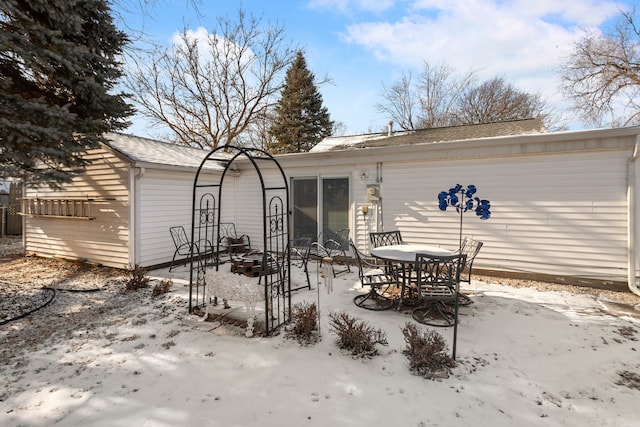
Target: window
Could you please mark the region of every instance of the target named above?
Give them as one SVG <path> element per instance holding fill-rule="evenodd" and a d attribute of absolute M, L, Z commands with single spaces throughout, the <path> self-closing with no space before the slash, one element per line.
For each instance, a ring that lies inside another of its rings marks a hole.
<path fill-rule="evenodd" d="M 308 237 L 315 241 L 320 232 L 327 233 L 335 232 L 349 227 L 349 178 L 317 178 L 292 178 L 293 222 L 293 238 Z"/>
<path fill-rule="evenodd" d="M 318 220 L 317 211 L 317 178 L 297 178 L 292 180 L 293 198 L 293 222 L 294 238 L 307 237 L 314 241 L 318 235 L 317 224 Z"/>

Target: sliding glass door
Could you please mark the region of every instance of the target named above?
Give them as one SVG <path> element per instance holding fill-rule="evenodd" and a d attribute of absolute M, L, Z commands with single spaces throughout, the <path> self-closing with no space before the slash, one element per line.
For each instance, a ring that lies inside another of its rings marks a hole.
<path fill-rule="evenodd" d="M 348 178 L 328 178 L 322 180 L 322 230 L 326 238 L 335 238 L 339 230 L 349 228 L 349 183 Z"/>
<path fill-rule="evenodd" d="M 317 178 L 292 178 L 293 222 L 293 238 L 308 237 L 315 241 L 320 231 L 329 236 L 342 229 L 349 228 L 349 178 Z"/>
<path fill-rule="evenodd" d="M 315 241 L 318 234 L 318 213 L 317 204 L 318 200 L 317 193 L 317 178 L 294 178 L 292 182 L 293 198 L 293 238 L 308 237 Z"/>

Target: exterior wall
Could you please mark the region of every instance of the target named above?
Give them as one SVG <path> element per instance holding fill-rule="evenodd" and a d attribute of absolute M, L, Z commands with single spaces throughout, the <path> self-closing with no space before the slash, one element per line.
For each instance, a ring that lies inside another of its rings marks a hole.
<path fill-rule="evenodd" d="M 175 248 L 168 228 L 182 225 L 189 234 L 191 226 L 191 214 L 193 179 L 193 174 L 188 174 L 181 172 L 146 169 L 143 175 L 136 179 L 136 204 L 138 208 L 136 212 L 136 258 L 138 264 L 145 267 L 171 261 Z"/>
<path fill-rule="evenodd" d="M 379 182 L 381 178 L 379 174 L 379 164 L 372 163 L 370 164 L 357 164 L 355 167 L 354 176 L 352 180 L 353 194 L 354 217 L 351 237 L 358 248 L 368 254 L 370 249 L 369 232 L 382 231 L 384 218 L 382 209 L 383 205 L 381 201 L 369 201 L 367 198 L 367 189 L 369 185 L 378 185 L 382 190 L 384 182 Z M 363 213 L 363 208 L 366 209 L 366 214 Z"/>
<path fill-rule="evenodd" d="M 475 184 L 478 189 L 477 197 L 491 201 L 491 219 L 481 221 L 472 211 L 463 214 L 463 234 L 485 242 L 474 267 L 505 271 L 583 277 L 610 280 L 626 280 L 627 268 L 627 161 L 632 153 L 623 151 L 595 152 L 530 156 L 475 160 L 441 161 L 384 165 L 384 181 L 381 188 L 385 229 L 400 229 L 406 242 L 438 245 L 451 249 L 458 248 L 460 216 L 450 207 L 444 212 L 439 210 L 437 196 L 440 191 L 446 191 L 458 183 L 464 186 Z"/>
<path fill-rule="evenodd" d="M 264 208 L 263 203 L 262 184 L 258 175 L 254 168 L 247 163 L 242 163 L 241 173 L 236 182 L 233 194 L 228 194 L 223 201 L 222 218 L 236 218 L 230 220 L 236 224 L 237 234 L 247 234 L 251 240 L 252 248 L 264 249 L 263 208 L 268 213 L 270 208 L 268 204 L 274 196 L 282 198 L 283 204 L 286 204 L 286 192 L 283 187 L 285 183 L 278 169 L 272 166 L 272 162 L 259 162 L 260 170 L 265 189 Z M 225 183 L 225 189 L 230 190 L 230 186 Z"/>
<path fill-rule="evenodd" d="M 631 160 L 638 140 L 636 129 L 514 137 L 499 139 L 376 149 L 358 149 L 302 155 L 281 156 L 279 160 L 288 176 L 296 177 L 332 174 L 350 175 L 352 184 L 351 236 L 361 250 L 368 251 L 368 232 L 399 229 L 407 242 L 436 245 L 454 250 L 459 244 L 459 216 L 451 206 L 444 212 L 439 210 L 437 194 L 458 184 L 478 186 L 477 197 L 491 201 L 491 219 L 483 221 L 470 211 L 463 215 L 463 235 L 483 241 L 484 245 L 474 264 L 474 268 L 501 271 L 514 274 L 552 275 L 579 283 L 581 277 L 618 287 L 628 279 L 629 257 L 640 231 L 633 223 L 639 224 L 638 200 L 630 206 L 628 200 L 629 179 L 633 180 L 640 195 L 638 178 L 630 178 L 637 167 Z M 366 201 L 366 187 L 373 184 L 380 185 L 381 200 L 377 202 Z M 362 206 L 369 208 L 366 216 L 362 214 Z"/>
<path fill-rule="evenodd" d="M 368 232 L 399 229 L 407 242 L 426 243 L 453 249 L 458 246 L 459 217 L 451 207 L 445 213 L 438 209 L 437 194 L 457 184 L 478 186 L 478 197 L 491 201 L 492 218 L 483 222 L 470 211 L 463 216 L 463 233 L 486 243 L 475 262 L 474 268 L 520 273 L 547 274 L 626 282 L 630 257 L 634 276 L 638 276 L 638 257 L 640 185 L 640 161 L 630 161 L 639 138 L 637 129 L 539 135 L 446 143 L 277 156 L 287 177 L 350 177 L 350 236 L 362 250 L 368 250 Z M 174 249 L 168 227 L 182 225 L 190 231 L 194 169 L 161 170 L 153 166 L 131 169 L 128 162 L 101 148 L 88 154 L 97 161 L 61 193 L 45 188 L 27 190 L 26 196 L 73 198 L 89 197 L 106 199 L 93 207 L 94 219 L 26 217 L 25 251 L 37 255 L 81 259 L 121 268 L 136 263 L 146 267 L 171 261 Z M 262 248 L 262 196 L 260 180 L 249 161 L 237 161 L 238 174 L 230 173 L 225 177 L 221 209 L 222 222 L 235 222 L 239 234 L 249 234 L 253 247 Z M 274 164 L 260 165 L 266 187 L 282 187 L 282 178 Z M 366 195 L 367 185 L 380 185 L 380 202 L 368 201 Z M 204 176 L 206 182 L 218 183 L 220 177 L 212 173 Z M 635 192 L 627 193 L 629 182 L 635 184 Z M 362 214 L 362 207 L 368 207 L 367 215 Z"/>
<path fill-rule="evenodd" d="M 87 167 L 86 173 L 74 179 L 72 183 L 64 186 L 63 191 L 53 191 L 48 188 L 26 189 L 26 197 L 53 198 L 101 198 L 106 200 L 92 204 L 92 215 L 96 218 L 91 220 L 72 218 L 62 218 L 35 216 L 26 216 L 25 238 L 25 252 L 41 256 L 86 260 L 112 267 L 123 268 L 127 266 L 129 261 L 128 243 L 129 239 L 129 213 L 128 164 L 105 149 L 97 149 L 89 152 L 87 157 L 95 161 Z"/>
<path fill-rule="evenodd" d="M 349 190 L 350 195 L 349 220 L 349 225 L 351 237 L 355 236 L 353 226 L 355 218 L 356 205 L 362 204 L 360 202 L 356 203 L 354 196 L 357 193 L 364 193 L 366 187 L 354 177 L 356 164 L 346 165 L 317 165 L 310 164 L 300 167 L 285 165 L 284 169 L 289 187 L 291 187 L 291 178 L 317 178 L 321 186 L 320 180 L 324 178 L 348 178 L 350 187 Z M 266 183 L 270 182 L 274 185 L 278 185 L 278 180 L 281 180 L 274 169 L 271 168 L 264 171 Z M 241 204 L 243 198 L 242 194 L 246 191 L 242 184 L 238 197 L 238 203 Z M 289 209 L 293 211 L 293 201 L 291 198 Z M 318 198 L 322 197 L 321 191 L 318 191 Z M 241 221 L 242 214 L 239 212 L 239 221 Z"/>
<path fill-rule="evenodd" d="M 136 214 L 136 262 L 143 267 L 147 267 L 170 262 L 173 256 L 175 249 L 169 230 L 171 226 L 183 226 L 189 237 L 191 230 L 193 187 L 196 170 L 190 171 L 163 170 L 146 168 L 144 173 L 137 179 L 135 197 L 138 208 Z M 230 187 L 235 187 L 235 177 L 230 177 L 229 182 Z M 207 179 L 207 175 L 203 173 L 202 178 Z"/>

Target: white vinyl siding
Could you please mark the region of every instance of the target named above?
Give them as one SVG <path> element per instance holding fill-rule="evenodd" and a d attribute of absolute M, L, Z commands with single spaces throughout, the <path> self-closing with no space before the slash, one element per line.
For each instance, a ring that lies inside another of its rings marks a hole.
<path fill-rule="evenodd" d="M 275 157 L 285 171 L 287 182 L 292 178 L 350 178 L 350 236 L 361 250 L 368 250 L 368 234 L 373 231 L 399 229 L 406 242 L 433 244 L 452 249 L 458 248 L 459 217 L 451 206 L 444 213 L 438 209 L 438 193 L 459 184 L 478 186 L 477 196 L 491 202 L 491 219 L 484 221 L 468 211 L 463 218 L 463 236 L 471 236 L 485 243 L 473 266 L 479 269 L 552 275 L 626 282 L 629 270 L 638 277 L 638 242 L 640 238 L 640 184 L 640 161 L 632 158 L 640 139 L 637 128 L 616 129 L 532 135 L 449 142 L 285 155 Z M 105 199 L 94 205 L 95 219 L 26 217 L 25 240 L 27 253 L 85 260 L 121 268 L 133 261 L 147 267 L 171 261 L 174 249 L 168 227 L 181 224 L 190 235 L 194 169 L 163 164 L 141 163 L 134 168 L 110 150 L 102 149 L 88 153 L 96 161 L 64 191 L 56 192 L 46 188 L 28 189 L 26 196 L 65 199 L 88 197 Z M 238 234 L 249 234 L 254 247 L 262 248 L 262 187 L 252 163 L 239 158 L 224 181 L 221 212 L 223 222 L 235 222 Z M 283 186 L 282 178 L 274 163 L 259 161 L 266 187 Z M 380 186 L 380 201 L 367 201 L 366 188 L 374 183 Z M 201 176 L 205 183 L 219 183 L 219 176 Z M 267 201 L 277 192 L 286 201 L 285 191 L 269 191 Z M 636 192 L 627 196 L 627 189 L 634 186 Z M 362 214 L 362 206 L 369 208 L 366 216 Z M 628 266 L 631 255 L 635 265 Z"/>
<path fill-rule="evenodd" d="M 138 210 L 137 215 L 138 263 L 143 266 L 152 266 L 172 261 L 175 247 L 168 229 L 173 226 L 183 226 L 189 237 L 191 232 L 193 185 L 196 172 L 167 171 L 147 168 L 144 174 L 138 179 L 137 190 L 137 202 Z M 233 177 L 229 180 L 233 186 Z M 201 176 L 206 177 L 205 172 Z"/>
<path fill-rule="evenodd" d="M 97 149 L 89 152 L 86 157 L 94 161 L 87 168 L 86 173 L 74 179 L 67 191 L 54 191 L 46 187 L 26 190 L 26 197 L 74 199 L 87 197 L 105 200 L 92 203 L 92 220 L 72 218 L 50 218 L 38 216 L 26 216 L 25 252 L 45 257 L 56 257 L 89 261 L 112 267 L 122 268 L 128 265 L 129 218 L 128 183 L 128 165 L 109 151 L 102 149 Z"/>
<path fill-rule="evenodd" d="M 225 182 L 225 195 L 221 204 L 223 221 L 235 222 L 236 228 L 236 232 L 240 235 L 247 234 L 250 238 L 253 249 L 263 249 L 263 196 L 261 184 L 257 174 L 252 166 L 242 171 L 241 175 L 237 179 L 237 183 L 234 189 L 234 194 L 229 193 L 230 186 Z M 268 174 L 265 178 L 269 180 Z"/>
<path fill-rule="evenodd" d="M 486 243 L 474 265 L 480 268 L 584 277 L 624 279 L 626 274 L 627 236 L 626 165 L 629 153 L 621 151 L 510 157 L 490 159 L 385 164 L 382 189 L 385 229 L 400 229 L 407 242 L 434 244 L 453 249 L 458 246 L 460 216 L 450 207 L 444 212 L 439 210 L 437 194 L 456 185 L 476 184 L 478 197 L 491 202 L 491 218 L 483 221 L 472 212 L 463 214 L 463 235 L 471 236 Z"/>

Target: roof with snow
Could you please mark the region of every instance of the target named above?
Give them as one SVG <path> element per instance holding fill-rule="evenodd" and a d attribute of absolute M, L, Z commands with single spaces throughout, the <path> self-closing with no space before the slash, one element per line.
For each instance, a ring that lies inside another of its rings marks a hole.
<path fill-rule="evenodd" d="M 406 131 L 388 132 L 350 136 L 334 137 L 325 138 L 309 151 L 317 152 L 376 147 L 408 145 L 495 137 L 540 133 L 547 132 L 542 120 L 536 118 L 528 119 L 482 124 L 445 127 Z"/>
<path fill-rule="evenodd" d="M 105 136 L 108 141 L 107 145 L 124 156 L 135 162 L 138 166 L 147 165 L 182 168 L 186 167 L 191 168 L 198 168 L 202 161 L 211 150 L 206 150 L 180 145 L 168 143 L 146 138 L 130 135 L 118 133 L 107 133 Z M 218 164 L 207 162 L 206 169 L 225 169 Z"/>

